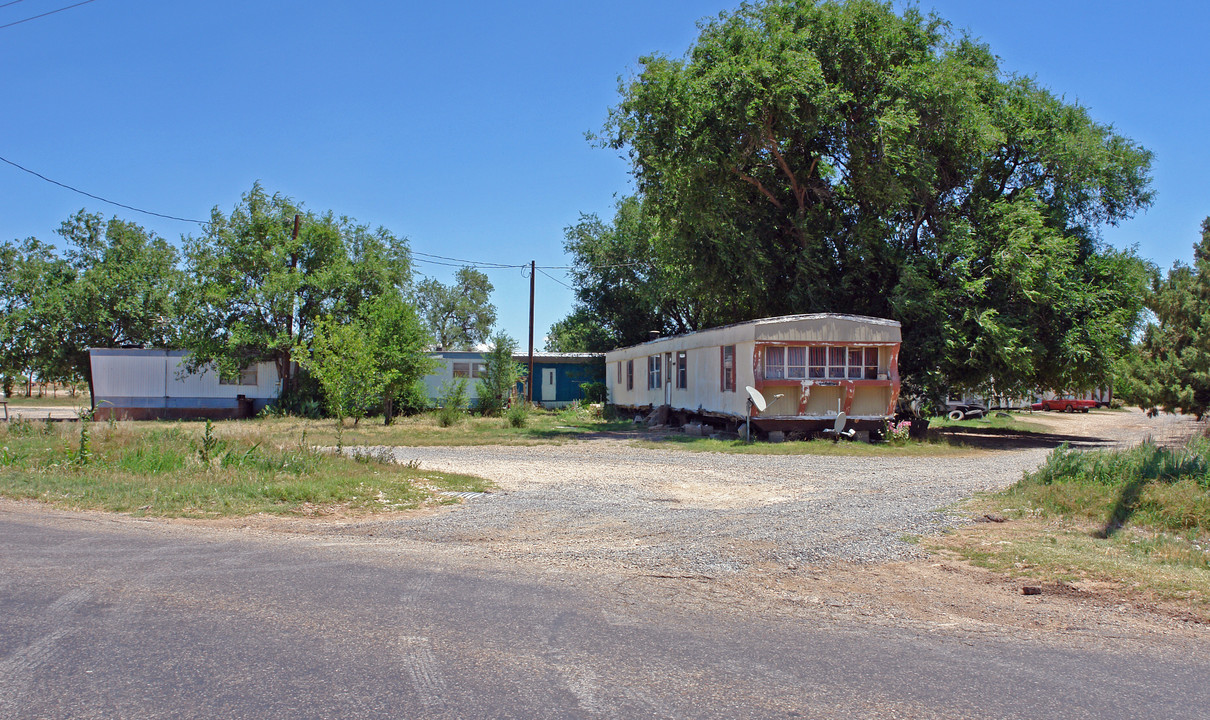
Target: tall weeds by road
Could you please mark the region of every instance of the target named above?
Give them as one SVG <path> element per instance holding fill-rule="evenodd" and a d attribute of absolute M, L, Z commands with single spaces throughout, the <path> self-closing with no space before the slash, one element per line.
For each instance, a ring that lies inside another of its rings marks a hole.
<path fill-rule="evenodd" d="M 1182 449 L 1161 447 L 1149 442 L 1124 450 L 1077 451 L 1065 446 L 1055 449 L 1037 471 L 1028 474 L 1011 490 L 1011 494 L 1029 501 L 1034 507 L 1056 515 L 1096 520 L 1103 524 L 1102 535 L 1109 535 L 1128 524 L 1169 532 L 1210 535 L 1210 441 L 1197 437 Z"/>
<path fill-rule="evenodd" d="M 484 490 L 489 483 L 476 478 L 427 472 L 390 462 L 390 455 L 335 456 L 311 446 L 302 435 L 280 443 L 248 424 L 230 423 L 203 426 L 196 423 L 116 423 L 108 425 L 84 421 L 81 425 L 64 422 L 47 434 L 24 424 L 0 425 L 0 494 L 12 498 L 35 499 L 70 508 L 95 509 L 142 514 L 201 517 L 269 513 L 285 514 L 362 513 L 409 509 L 440 497 L 441 490 Z M 87 437 L 87 462 L 81 462 L 80 437 Z"/>

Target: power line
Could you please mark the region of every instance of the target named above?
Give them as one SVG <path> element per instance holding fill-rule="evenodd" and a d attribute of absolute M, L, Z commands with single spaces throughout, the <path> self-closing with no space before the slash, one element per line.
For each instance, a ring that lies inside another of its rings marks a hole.
<path fill-rule="evenodd" d="M 1 156 L 0 161 L 47 182 L 79 194 L 102 202 L 146 215 L 206 226 L 209 221 L 180 217 L 142 209 L 108 199 L 55 180 Z M 489 269 L 528 269 L 530 264 L 511 264 L 463 259 L 412 250 L 414 262 L 451 267 L 467 267 Z M 542 274 L 569 289 L 575 289 L 546 272 L 544 270 L 597 270 L 624 267 L 647 266 L 651 263 L 639 261 L 635 262 L 587 266 L 535 266 Z M 24 0 L 13 0 L 10 4 Z"/>
<path fill-rule="evenodd" d="M 490 267 L 502 269 L 508 269 L 524 267 L 526 265 L 514 264 L 506 264 L 491 262 L 467 260 L 416 251 L 412 251 L 413 255 L 416 255 L 478 267 Z"/>
<path fill-rule="evenodd" d="M 37 15 L 3 25 L 0 25 L 0 30 L 24 23 L 61 12 L 90 3 L 96 0 L 83 0 L 83 1 L 64 7 Z M 16 0 L 7 4 L 11 5 L 22 0 Z M 6 7 L 6 5 L 0 7 Z"/>
<path fill-rule="evenodd" d="M 2 8 L 10 6 L 18 3 L 24 1 L 22 0 L 10 0 L 12 1 L 2 4 L 0 4 L 0 8 Z"/>
<path fill-rule="evenodd" d="M 448 267 L 482 269 L 488 270 L 517 269 L 522 266 L 511 266 L 477 265 L 473 263 L 463 262 L 448 262 L 440 260 L 434 260 L 421 257 L 413 257 L 412 262 Z M 413 255 L 417 254 L 413 250 Z"/>
<path fill-rule="evenodd" d="M 618 268 L 623 267 L 650 266 L 650 263 L 645 261 L 637 261 L 633 262 L 598 265 L 582 266 L 537 266 L 542 269 L 559 270 L 594 270 Z"/>
<path fill-rule="evenodd" d="M 210 222 L 169 215 L 146 210 L 114 201 L 105 198 L 79 189 L 52 179 L 25 167 L 4 157 L 0 157 L 0 161 L 52 184 L 105 203 L 147 215 L 184 222 L 193 223 L 204 226 Z"/>
<path fill-rule="evenodd" d="M 568 289 L 575 293 L 576 288 L 569 286 L 569 285 L 545 270 L 542 270 L 541 267 L 538 267 L 537 271 L 550 278 L 555 282 Z"/>

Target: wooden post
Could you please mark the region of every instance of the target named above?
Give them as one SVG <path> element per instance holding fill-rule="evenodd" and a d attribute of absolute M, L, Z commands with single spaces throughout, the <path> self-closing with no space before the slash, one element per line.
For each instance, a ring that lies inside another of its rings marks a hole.
<path fill-rule="evenodd" d="M 527 391 L 527 400 L 531 405 L 533 401 L 533 395 L 534 379 L 533 375 L 534 355 L 534 321 L 535 285 L 536 261 L 531 261 L 530 286 L 529 327 L 528 366 Z"/>

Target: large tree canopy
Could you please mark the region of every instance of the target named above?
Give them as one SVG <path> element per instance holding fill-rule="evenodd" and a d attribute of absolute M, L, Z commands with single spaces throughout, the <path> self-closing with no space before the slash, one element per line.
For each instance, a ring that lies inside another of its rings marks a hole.
<path fill-rule="evenodd" d="M 257 361 L 274 361 L 287 388 L 292 374 L 292 348 L 309 343 L 320 317 L 339 325 L 353 318 L 362 304 L 376 296 L 393 293 L 401 296 L 409 290 L 411 275 L 410 257 L 406 241 L 381 228 L 372 230 L 345 217 L 308 212 L 280 193 L 270 196 L 257 183 L 228 216 L 215 207 L 205 235 L 186 239 L 185 254 L 188 278 L 185 303 L 189 330 L 184 339 L 193 368 L 213 363 L 227 376 Z M 295 216 L 300 217 L 295 235 Z"/>
<path fill-rule="evenodd" d="M 1200 421 L 1210 410 L 1210 217 L 1202 223 L 1201 241 L 1194 245 L 1194 262 L 1191 267 L 1177 262 L 1164 279 L 1156 277 L 1147 302 L 1155 319 L 1145 329 L 1137 354 L 1127 359 L 1118 382 L 1119 397 L 1146 410 L 1161 410 L 1196 415 Z"/>
<path fill-rule="evenodd" d="M 60 225 L 58 232 L 68 243 L 66 258 L 77 273 L 72 295 L 73 307 L 70 314 L 72 340 L 65 354 L 79 377 L 91 377 L 87 348 L 134 346 L 172 347 L 179 336 L 176 305 L 183 275 L 178 267 L 179 253 L 173 245 L 133 222 L 82 211 Z"/>
<path fill-rule="evenodd" d="M 1103 383 L 1111 359 L 1127 342 L 1138 315 L 1146 268 L 1132 253 L 1112 250 L 1098 240 L 1097 227 L 1125 219 L 1150 203 L 1148 151 L 1093 120 L 1084 108 L 1056 97 L 1030 80 L 1002 72 L 989 48 L 910 8 L 897 15 L 889 2 L 789 0 L 748 5 L 704 24 L 697 42 L 684 59 L 644 56 L 639 73 L 625 83 L 600 140 L 630 155 L 642 212 L 651 217 L 650 246 L 613 260 L 650 260 L 677 273 L 655 290 L 671 302 L 645 303 L 660 315 L 643 330 L 676 328 L 672 307 L 689 307 L 685 322 L 696 327 L 795 312 L 849 312 L 896 318 L 904 324 L 903 368 L 910 391 L 935 396 L 951 385 L 1012 391 L 1037 387 L 1072 388 Z M 609 316 L 601 303 L 599 257 L 573 227 L 568 243 L 583 271 L 577 312 Z M 629 209 L 623 205 L 612 228 L 587 229 L 598 238 L 626 230 Z"/>
<path fill-rule="evenodd" d="M 6 375 L 25 374 L 46 381 L 75 381 L 90 378 L 88 347 L 163 346 L 173 341 L 177 329 L 175 303 L 180 284 L 177 251 L 171 244 L 132 222 L 81 211 L 60 225 L 58 232 L 67 244 L 62 258 L 56 248 L 31 238 L 19 244 L 0 244 L 0 371 Z"/>
<path fill-rule="evenodd" d="M 496 308 L 490 301 L 493 286 L 486 274 L 472 267 L 463 267 L 456 272 L 455 281 L 449 285 L 445 285 L 433 278 L 427 278 L 418 284 L 415 293 L 415 302 L 428 330 L 442 349 L 471 349 L 488 339 L 496 319 Z"/>
<path fill-rule="evenodd" d="M 70 359 L 73 325 L 70 318 L 76 273 L 71 264 L 57 256 L 55 248 L 31 237 L 21 243 L 0 243 L 0 372 L 4 377 L 4 390 L 10 392 L 15 379 L 23 376 L 28 379 L 35 377 L 45 380 L 74 380 Z"/>

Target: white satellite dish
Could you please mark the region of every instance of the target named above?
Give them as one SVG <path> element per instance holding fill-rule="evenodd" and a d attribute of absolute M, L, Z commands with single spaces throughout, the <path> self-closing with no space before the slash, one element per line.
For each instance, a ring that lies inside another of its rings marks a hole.
<path fill-rule="evenodd" d="M 746 441 L 751 443 L 751 410 L 754 406 L 761 412 L 765 411 L 767 407 L 767 403 L 762 393 L 752 386 L 746 386 L 745 390 L 749 393 L 750 398 L 747 404 L 747 415 L 745 427 L 747 436 Z"/>
<path fill-rule="evenodd" d="M 752 386 L 746 386 L 746 390 L 750 396 L 752 404 L 757 408 L 757 410 L 762 412 L 767 409 L 767 403 L 762 393 Z"/>

